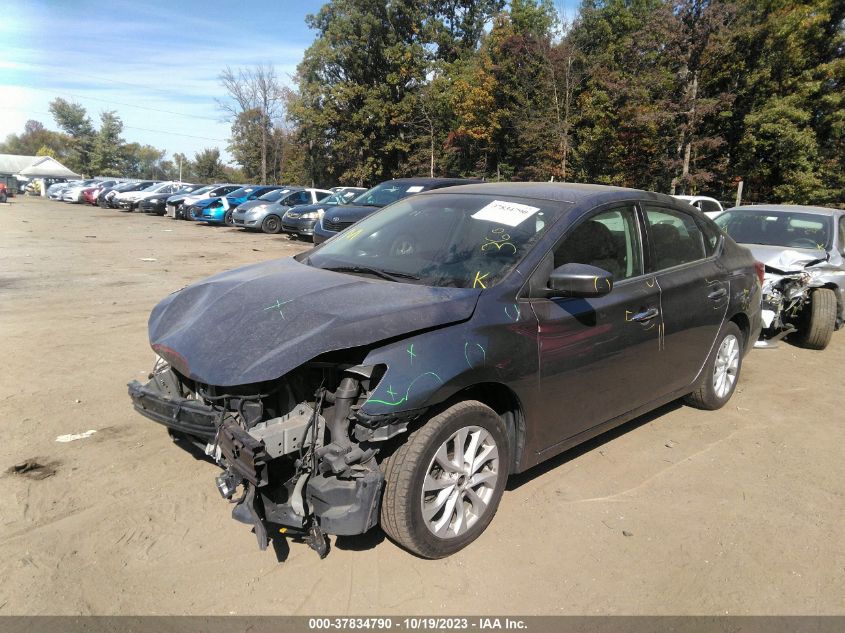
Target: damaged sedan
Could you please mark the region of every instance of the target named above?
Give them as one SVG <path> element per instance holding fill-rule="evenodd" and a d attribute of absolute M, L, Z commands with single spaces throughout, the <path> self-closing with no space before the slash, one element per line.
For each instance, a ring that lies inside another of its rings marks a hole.
<path fill-rule="evenodd" d="M 701 213 L 665 195 L 605 186 L 543 183 L 490 183 L 455 187 L 412 195 L 383 209 L 315 248 L 292 258 L 267 261 L 220 274 L 171 294 L 154 309 L 149 320 L 149 341 L 158 358 L 148 383 L 130 382 L 129 393 L 137 412 L 167 427 L 172 435 L 202 447 L 222 467 L 216 483 L 221 496 L 234 504 L 233 517 L 252 526 L 262 549 L 274 538 L 294 537 L 326 555 L 329 535 L 357 535 L 380 525 L 389 537 L 408 550 L 427 559 L 448 556 L 476 540 L 493 518 L 509 477 L 678 397 L 704 410 L 723 407 L 736 388 L 744 356 L 760 333 L 760 281 L 753 257 Z"/>
<path fill-rule="evenodd" d="M 730 209 L 714 221 L 737 242 L 747 247 L 765 268 L 762 314 L 764 330 L 758 347 L 769 347 L 782 338 L 789 335 L 804 347 L 820 350 L 828 346 L 834 331 L 842 328 L 845 312 L 845 211 L 827 208 L 791 205 L 753 205 Z"/>

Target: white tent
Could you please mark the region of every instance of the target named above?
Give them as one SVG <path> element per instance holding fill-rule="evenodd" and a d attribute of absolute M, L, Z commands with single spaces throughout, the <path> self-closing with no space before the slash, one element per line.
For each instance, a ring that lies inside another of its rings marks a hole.
<path fill-rule="evenodd" d="M 36 157 L 36 160 L 26 167 L 17 172 L 17 175 L 28 178 L 79 178 L 80 175 L 72 171 L 53 158 L 48 156 Z"/>

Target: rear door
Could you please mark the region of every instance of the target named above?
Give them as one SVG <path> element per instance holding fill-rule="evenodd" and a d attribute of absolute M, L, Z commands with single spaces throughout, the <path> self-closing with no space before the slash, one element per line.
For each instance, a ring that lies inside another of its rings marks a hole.
<path fill-rule="evenodd" d="M 657 373 L 666 392 L 674 391 L 691 384 L 705 362 L 726 314 L 730 293 L 727 271 L 720 263 L 713 241 L 705 236 L 692 214 L 672 207 L 645 202 L 642 207 L 650 245 L 647 269 L 656 281 L 661 293 L 660 349 L 668 362 L 661 362 L 648 370 Z"/>

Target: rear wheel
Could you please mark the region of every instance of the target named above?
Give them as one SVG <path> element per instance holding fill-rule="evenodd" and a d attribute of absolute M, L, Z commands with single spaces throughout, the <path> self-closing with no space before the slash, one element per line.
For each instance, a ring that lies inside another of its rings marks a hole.
<path fill-rule="evenodd" d="M 234 225 L 233 214 L 233 210 L 229 210 L 225 212 L 224 219 L 224 223 L 226 226 L 233 227 Z"/>
<path fill-rule="evenodd" d="M 798 333 L 797 339 L 801 345 L 810 349 L 820 350 L 826 348 L 830 341 L 835 328 L 837 303 L 834 291 L 827 288 L 816 288 L 811 293 L 809 303 L 803 307 L 803 324 Z"/>
<path fill-rule="evenodd" d="M 734 322 L 728 322 L 723 328 L 711 353 L 707 360 L 699 382 L 695 390 L 685 397 L 686 403 L 699 409 L 715 410 L 721 408 L 731 397 L 738 381 L 742 363 L 743 337 L 739 328 Z"/>
<path fill-rule="evenodd" d="M 386 534 L 401 546 L 422 557 L 436 559 L 455 553 L 476 539 L 485 529 L 495 514 L 505 486 L 509 470 L 509 451 L 506 430 L 501 418 L 491 409 L 478 401 L 464 401 L 455 404 L 432 418 L 408 437 L 382 465 L 385 472 L 385 488 L 381 508 L 381 525 Z"/>
<path fill-rule="evenodd" d="M 282 227 L 280 217 L 273 215 L 268 215 L 262 223 L 261 228 L 263 232 L 271 234 L 278 234 L 281 230 Z"/>

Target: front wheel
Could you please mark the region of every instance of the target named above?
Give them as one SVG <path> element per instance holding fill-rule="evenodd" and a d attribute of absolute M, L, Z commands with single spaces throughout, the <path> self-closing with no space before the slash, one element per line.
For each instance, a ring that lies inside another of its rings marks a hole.
<path fill-rule="evenodd" d="M 229 210 L 225 212 L 224 217 L 224 223 L 226 226 L 233 227 L 234 225 L 233 214 L 233 210 Z"/>
<path fill-rule="evenodd" d="M 817 350 L 825 349 L 830 342 L 836 323 L 836 316 L 837 304 L 835 292 L 828 288 L 815 288 L 810 295 L 809 305 L 805 305 L 802 310 L 803 323 L 799 330 L 797 338 L 800 344 L 807 348 Z"/>
<path fill-rule="evenodd" d="M 685 401 L 696 408 L 711 410 L 719 409 L 727 403 L 735 390 L 738 381 L 742 363 L 743 337 L 739 327 L 733 322 L 728 322 L 723 328 L 710 355 L 707 360 L 699 382 L 695 390 L 686 396 Z"/>
<path fill-rule="evenodd" d="M 483 532 L 495 514 L 508 477 L 510 454 L 505 426 L 500 417 L 490 408 L 478 401 L 464 401 L 455 404 L 430 419 L 408 437 L 382 465 L 385 472 L 385 488 L 381 508 L 381 525 L 387 535 L 401 546 L 424 558 L 436 559 L 451 555 L 469 544 Z"/>
<path fill-rule="evenodd" d="M 277 216 L 271 215 L 266 217 L 262 223 L 261 228 L 263 232 L 271 234 L 278 234 L 281 230 L 282 227 L 280 218 Z"/>

